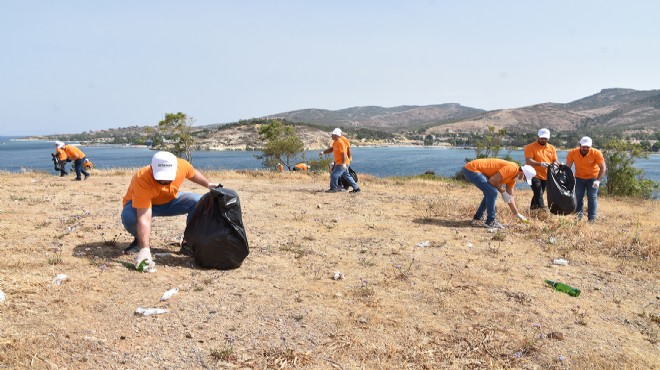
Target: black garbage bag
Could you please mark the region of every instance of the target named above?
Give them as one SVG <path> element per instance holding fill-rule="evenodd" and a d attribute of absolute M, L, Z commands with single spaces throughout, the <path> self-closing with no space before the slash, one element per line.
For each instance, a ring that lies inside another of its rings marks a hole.
<path fill-rule="evenodd" d="M 349 174 L 357 184 L 358 180 L 358 176 L 356 172 L 349 166 L 348 168 L 348 172 Z M 350 186 L 350 184 L 342 177 L 340 177 L 340 186 L 344 187 L 344 189 L 348 189 Z"/>
<path fill-rule="evenodd" d="M 546 190 L 547 202 L 550 212 L 557 215 L 566 215 L 574 213 L 576 208 L 575 187 L 575 178 L 570 167 L 563 165 L 548 166 Z"/>
<path fill-rule="evenodd" d="M 196 264 L 202 267 L 226 270 L 238 268 L 249 253 L 248 243 L 243 223 L 239 197 L 234 190 L 218 187 L 203 195 L 198 203 L 184 232 L 184 238 L 193 252 Z"/>

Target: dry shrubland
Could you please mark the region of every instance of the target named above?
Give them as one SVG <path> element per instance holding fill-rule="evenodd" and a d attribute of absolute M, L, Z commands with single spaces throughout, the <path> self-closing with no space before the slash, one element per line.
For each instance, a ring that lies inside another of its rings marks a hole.
<path fill-rule="evenodd" d="M 207 172 L 207 177 L 239 192 L 251 253 L 240 268 L 228 272 L 196 268 L 191 258 L 179 255 L 176 243 L 184 230 L 185 217 L 156 218 L 152 230 L 152 253 L 156 253 L 157 273 L 136 273 L 130 256 L 121 254 L 132 238 L 124 231 L 119 218 L 120 202 L 134 169 L 95 171 L 88 181 L 77 182 L 43 173 L 0 174 L 0 214 L 3 258 L 0 263 L 0 288 L 7 298 L 0 306 L 0 368 L 73 369 L 100 368 L 307 368 L 311 369 L 562 368 L 584 369 L 593 368 L 651 369 L 660 367 L 659 202 L 634 199 L 600 198 L 598 223 L 577 222 L 575 217 L 538 213 L 530 215 L 530 224 L 517 224 L 505 205 L 498 200 L 498 218 L 509 227 L 496 233 L 469 225 L 482 194 L 472 185 L 446 180 L 377 178 L 361 175 L 362 194 L 326 193 L 328 174 L 252 172 Z M 576 299 L 547 287 L 543 279 L 560 280 L 583 290 Z M 140 316 L 133 313 L 137 307 L 167 308 L 165 315 Z M 521 208 L 526 209 L 532 193 L 528 189 L 515 195 Z M 176 287 L 180 292 L 165 302 L 158 301 L 164 291 Z M 204 189 L 188 182 L 183 189 L 203 193 Z M 569 260 L 569 266 L 553 266 L 555 257 Z M 69 276 L 60 286 L 52 283 L 57 274 Z M 333 280 L 336 271 L 344 276 Z"/>

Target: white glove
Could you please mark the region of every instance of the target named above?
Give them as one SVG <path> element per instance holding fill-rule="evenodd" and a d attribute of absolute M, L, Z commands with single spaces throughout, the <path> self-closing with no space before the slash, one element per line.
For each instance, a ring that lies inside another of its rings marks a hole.
<path fill-rule="evenodd" d="M 346 164 L 342 164 L 342 168 L 343 170 L 347 170 L 347 165 Z"/>
<path fill-rule="evenodd" d="M 549 164 L 545 162 L 541 162 L 541 166 L 545 168 L 549 167 Z"/>
<path fill-rule="evenodd" d="M 599 180 L 595 180 L 593 183 L 592 187 L 595 188 L 599 188 L 600 182 Z"/>
<path fill-rule="evenodd" d="M 529 223 L 528 219 L 523 215 L 519 213 L 517 215 L 518 220 L 519 218 L 521 222 L 525 223 Z"/>
<path fill-rule="evenodd" d="M 148 248 L 141 248 L 137 254 L 135 258 L 135 265 L 136 269 L 140 270 L 140 271 L 145 272 L 154 270 L 155 266 L 155 262 L 153 260 L 150 252 L 150 248 L 146 247 Z M 140 263 L 145 260 L 147 261 L 147 266 L 141 270 L 139 268 L 140 264 Z"/>
<path fill-rule="evenodd" d="M 504 192 L 500 194 L 502 194 L 502 198 L 505 202 L 506 203 L 511 203 L 513 199 L 513 196 L 506 192 Z"/>

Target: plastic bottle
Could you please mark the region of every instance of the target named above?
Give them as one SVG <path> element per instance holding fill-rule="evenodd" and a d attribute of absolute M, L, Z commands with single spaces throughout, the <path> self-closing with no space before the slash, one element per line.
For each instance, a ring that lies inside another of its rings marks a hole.
<path fill-rule="evenodd" d="M 165 292 L 164 292 L 163 296 L 160 299 L 160 301 L 164 301 L 169 299 L 170 298 L 175 294 L 178 293 L 179 289 L 177 288 L 173 288 L 169 290 Z"/>
<path fill-rule="evenodd" d="M 556 282 L 549 280 L 545 280 L 546 283 L 554 288 L 555 290 L 569 294 L 570 296 L 577 297 L 580 295 L 581 291 L 578 289 L 570 286 L 566 284 L 560 282 Z"/>

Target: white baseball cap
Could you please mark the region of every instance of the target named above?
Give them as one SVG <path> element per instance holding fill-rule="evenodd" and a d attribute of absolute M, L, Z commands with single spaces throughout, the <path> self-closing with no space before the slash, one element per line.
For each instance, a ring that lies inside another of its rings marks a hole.
<path fill-rule="evenodd" d="M 332 135 L 342 136 L 342 132 L 340 128 L 336 128 L 331 132 L 331 136 Z"/>
<path fill-rule="evenodd" d="M 592 140 L 590 137 L 586 136 L 580 139 L 580 146 L 586 146 L 591 147 L 592 145 Z"/>
<path fill-rule="evenodd" d="M 157 180 L 171 181 L 176 178 L 177 170 L 177 158 L 174 154 L 165 151 L 161 151 L 154 154 L 151 164 L 154 179 Z"/>
<path fill-rule="evenodd" d="M 549 139 L 550 137 L 550 132 L 547 128 L 543 128 L 539 130 L 537 136 L 540 138 L 544 138 Z"/>
<path fill-rule="evenodd" d="M 54 144 L 55 144 L 57 148 L 62 148 L 65 144 L 63 142 L 59 141 L 55 141 Z"/>
<path fill-rule="evenodd" d="M 525 176 L 527 182 L 530 186 L 532 183 L 532 178 L 536 176 L 536 171 L 532 166 L 528 165 L 523 165 L 521 168 Z"/>

